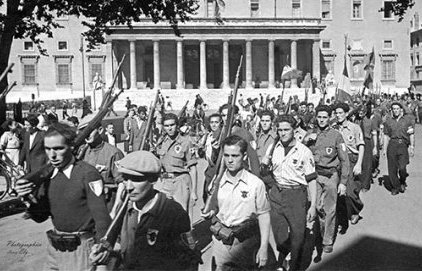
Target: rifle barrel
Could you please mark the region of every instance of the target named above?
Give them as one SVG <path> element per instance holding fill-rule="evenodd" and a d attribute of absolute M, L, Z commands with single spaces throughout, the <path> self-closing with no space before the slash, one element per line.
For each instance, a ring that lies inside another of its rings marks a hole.
<path fill-rule="evenodd" d="M 6 76 L 9 71 L 13 68 L 14 64 L 15 63 L 10 63 L 7 67 L 2 73 L 0 76 L 0 82 L 3 81 L 3 80 Z"/>

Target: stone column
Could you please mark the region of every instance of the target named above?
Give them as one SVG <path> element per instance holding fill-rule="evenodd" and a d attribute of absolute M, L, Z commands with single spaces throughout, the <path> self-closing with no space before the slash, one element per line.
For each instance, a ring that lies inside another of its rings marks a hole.
<path fill-rule="evenodd" d="M 291 68 L 296 69 L 297 69 L 297 40 L 292 40 L 291 43 Z M 297 88 L 297 79 L 292 79 L 291 82 L 291 88 Z"/>
<path fill-rule="evenodd" d="M 230 88 L 229 75 L 229 44 L 228 40 L 224 40 L 223 43 L 223 84 L 222 88 L 224 89 L 228 89 Z"/>
<path fill-rule="evenodd" d="M 269 40 L 268 43 L 268 84 L 268 89 L 275 88 L 275 75 L 274 48 L 274 40 Z"/>
<path fill-rule="evenodd" d="M 106 49 L 105 68 L 105 78 L 102 80 L 105 80 L 107 89 L 110 87 L 113 80 L 114 73 L 113 72 L 113 51 L 112 40 L 107 40 L 106 42 L 106 46 L 105 51 Z M 89 80 L 90 84 L 92 80 L 92 78 L 91 77 Z M 116 89 L 117 87 L 118 83 L 116 81 Z"/>
<path fill-rule="evenodd" d="M 313 69 L 312 76 L 316 78 L 317 78 L 318 82 L 319 82 L 321 78 L 320 77 L 320 40 L 314 40 L 313 43 L 312 47 Z"/>
<path fill-rule="evenodd" d="M 207 79 L 206 60 L 206 42 L 204 41 L 200 41 L 200 89 L 207 89 Z"/>
<path fill-rule="evenodd" d="M 252 83 L 252 41 L 250 40 L 246 40 L 246 89 L 250 89 L 253 88 Z"/>
<path fill-rule="evenodd" d="M 130 42 L 130 90 L 136 90 L 137 88 L 137 81 L 136 62 L 136 42 L 137 41 L 133 40 L 128 41 Z"/>
<path fill-rule="evenodd" d="M 183 56 L 183 44 L 182 40 L 177 40 L 177 83 L 176 88 L 179 89 L 183 89 L 184 87 L 184 75 Z"/>
<path fill-rule="evenodd" d="M 160 88 L 160 59 L 159 42 L 158 40 L 154 40 L 153 43 L 153 60 L 154 78 L 154 89 Z"/>

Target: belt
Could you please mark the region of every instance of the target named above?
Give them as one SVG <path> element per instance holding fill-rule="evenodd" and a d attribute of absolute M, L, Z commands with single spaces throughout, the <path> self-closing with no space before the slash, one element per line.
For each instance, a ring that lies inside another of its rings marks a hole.
<path fill-rule="evenodd" d="M 397 142 L 401 144 L 404 144 L 405 142 L 405 140 L 400 138 L 392 138 L 391 141 L 393 141 Z"/>
<path fill-rule="evenodd" d="M 301 184 L 295 185 L 284 185 L 276 183 L 276 187 L 277 186 L 279 190 L 296 190 L 301 189 L 305 187 L 306 186 Z"/>
<path fill-rule="evenodd" d="M 164 172 L 161 174 L 161 178 L 168 179 L 173 179 L 179 176 L 186 174 L 188 174 L 187 172 L 179 173 L 174 173 Z"/>
<path fill-rule="evenodd" d="M 54 230 L 55 234 L 60 235 L 66 236 L 70 235 L 74 235 L 80 237 L 82 239 L 87 239 L 93 237 L 95 235 L 94 233 L 89 231 L 71 232 L 66 232 L 60 231 L 54 228 Z"/>

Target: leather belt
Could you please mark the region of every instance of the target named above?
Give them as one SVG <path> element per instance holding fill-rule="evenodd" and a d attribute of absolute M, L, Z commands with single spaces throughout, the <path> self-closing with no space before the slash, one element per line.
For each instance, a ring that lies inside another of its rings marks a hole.
<path fill-rule="evenodd" d="M 174 173 L 164 172 L 161 174 L 161 178 L 168 179 L 173 179 L 179 176 L 186 174 L 188 174 L 187 172 L 179 173 Z"/>
<path fill-rule="evenodd" d="M 277 186 L 279 190 L 294 190 L 301 189 L 305 187 L 306 186 L 301 184 L 295 185 L 284 185 L 276 183 L 276 187 Z"/>

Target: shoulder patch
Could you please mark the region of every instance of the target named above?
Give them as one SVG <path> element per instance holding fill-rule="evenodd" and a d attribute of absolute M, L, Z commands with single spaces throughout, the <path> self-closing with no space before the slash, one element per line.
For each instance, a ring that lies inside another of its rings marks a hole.
<path fill-rule="evenodd" d="M 89 186 L 91 190 L 96 196 L 100 196 L 102 194 L 103 190 L 103 182 L 100 178 L 100 180 L 89 182 Z"/>

